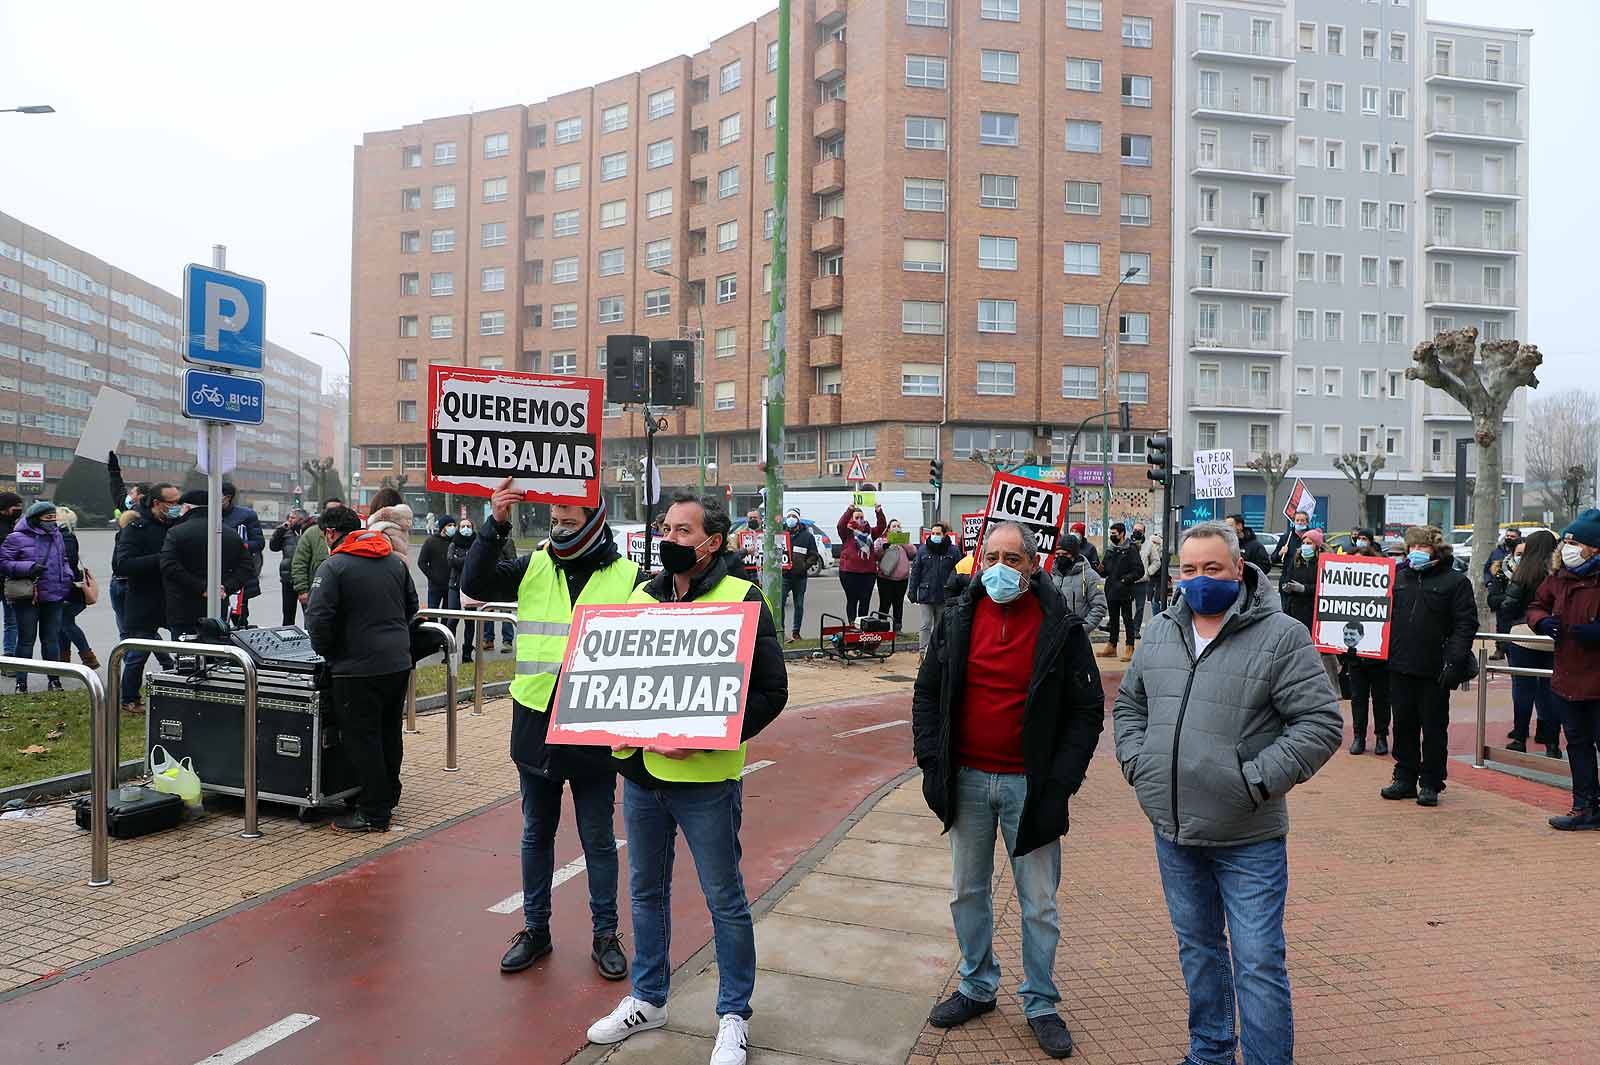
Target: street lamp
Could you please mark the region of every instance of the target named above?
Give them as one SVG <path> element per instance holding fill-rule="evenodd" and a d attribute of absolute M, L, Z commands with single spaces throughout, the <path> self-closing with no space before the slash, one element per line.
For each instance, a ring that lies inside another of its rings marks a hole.
<path fill-rule="evenodd" d="M 1123 273 L 1107 300 L 1102 332 L 1102 409 L 1110 409 L 1109 390 L 1109 333 L 1112 305 L 1121 286 L 1140 273 L 1139 266 L 1131 266 Z M 1102 550 L 1108 550 L 1109 536 L 1109 503 L 1112 485 L 1109 449 L 1109 432 L 1102 429 L 1103 498 L 1102 531 Z M 1070 481 L 1071 473 L 1070 468 L 1067 475 Z"/>
<path fill-rule="evenodd" d="M 353 456 L 354 450 L 353 427 L 353 366 L 348 350 L 343 342 L 332 336 L 319 331 L 311 331 L 311 335 L 332 341 L 340 348 L 347 364 L 347 438 L 345 452 L 345 490 L 348 503 L 353 506 L 356 501 L 356 492 L 353 480 Z"/>
<path fill-rule="evenodd" d="M 705 325 L 702 305 L 698 300 L 694 303 L 700 326 L 697 354 L 699 376 L 698 401 L 699 410 L 698 453 L 700 461 L 698 494 L 703 495 L 705 490 L 706 461 L 704 444 L 705 428 L 705 396 L 706 370 L 704 362 Z M 651 272 L 678 281 L 685 298 L 688 298 L 689 282 L 663 267 L 651 268 Z"/>
<path fill-rule="evenodd" d="M 44 105 L 26 105 L 13 108 L 0 109 L 0 113 L 43 114 L 55 113 L 55 109 L 50 105 L 46 104 Z"/>

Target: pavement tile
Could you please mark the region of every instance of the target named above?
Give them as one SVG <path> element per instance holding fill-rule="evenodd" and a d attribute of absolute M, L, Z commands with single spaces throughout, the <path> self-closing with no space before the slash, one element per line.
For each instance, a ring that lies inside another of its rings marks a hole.
<path fill-rule="evenodd" d="M 921 787 L 921 777 L 917 776 L 896 788 L 888 794 L 874 807 L 874 811 L 918 816 L 937 822 L 937 818 L 928 807 L 922 796 Z"/>
<path fill-rule="evenodd" d="M 938 986 L 959 956 L 952 937 L 937 937 L 830 923 L 770 912 L 756 926 L 757 963 L 763 968 L 873 987 L 916 992 Z"/>
<path fill-rule="evenodd" d="M 900 884 L 813 872 L 804 878 L 777 903 L 774 911 L 798 917 L 808 917 L 837 923 L 861 925 L 933 936 L 950 936 L 952 928 L 949 906 L 950 890 Z"/>
<path fill-rule="evenodd" d="M 951 882 L 951 858 L 948 850 L 847 838 L 842 840 L 818 866 L 819 871 L 839 875 L 948 889 Z"/>
<path fill-rule="evenodd" d="M 709 1060 L 715 1038 L 693 1036 L 662 1028 L 633 1036 L 608 1053 L 602 1060 L 617 1065 L 701 1065 Z M 748 1056 L 748 1065 L 811 1065 L 826 1061 L 822 1058 L 797 1057 L 751 1046 Z"/>
<path fill-rule="evenodd" d="M 848 838 L 934 848 L 949 852 L 949 841 L 942 835 L 939 822 L 932 818 L 875 809 L 864 817 L 846 833 Z"/>

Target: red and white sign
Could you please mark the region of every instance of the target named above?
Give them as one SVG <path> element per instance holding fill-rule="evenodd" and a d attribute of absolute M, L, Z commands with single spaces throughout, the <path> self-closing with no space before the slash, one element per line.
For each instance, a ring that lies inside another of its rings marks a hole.
<path fill-rule="evenodd" d="M 850 466 L 845 479 L 854 482 L 862 482 L 868 478 L 867 464 L 861 455 L 857 454 L 852 457 Z"/>
<path fill-rule="evenodd" d="M 19 461 L 16 465 L 16 480 L 19 487 L 32 486 L 42 487 L 45 483 L 45 464 L 41 462 L 37 463 Z"/>
<path fill-rule="evenodd" d="M 509 476 L 527 501 L 597 507 L 600 497 L 602 379 L 476 369 L 436 364 L 429 368 L 428 458 L 426 484 L 428 491 L 486 497 Z"/>
<path fill-rule="evenodd" d="M 745 557 L 745 569 L 750 572 L 758 572 L 764 568 L 764 532 L 745 530 L 738 534 L 739 550 L 748 552 Z M 793 564 L 790 534 L 786 532 L 777 532 L 775 538 L 782 555 L 782 569 L 790 570 Z"/>
<path fill-rule="evenodd" d="M 1040 551 L 1048 555 L 1054 549 L 1065 522 L 1070 493 L 1068 487 L 997 472 L 992 481 L 983 529 L 985 537 L 988 530 L 1003 522 L 1016 522 L 1035 531 L 1038 535 Z"/>
<path fill-rule="evenodd" d="M 1351 650 L 1361 657 L 1387 660 L 1392 626 L 1393 590 L 1396 560 L 1392 558 L 1324 553 L 1319 559 L 1313 627 L 1314 643 L 1320 652 L 1340 655 Z"/>
<path fill-rule="evenodd" d="M 1285 518 L 1292 521 L 1296 514 L 1302 512 L 1314 516 L 1316 509 L 1316 501 L 1311 491 L 1303 480 L 1297 479 L 1285 505 L 1283 512 Z"/>
<path fill-rule="evenodd" d="M 960 543 L 962 554 L 969 555 L 974 553 L 981 538 L 985 515 L 983 512 L 961 514 Z"/>

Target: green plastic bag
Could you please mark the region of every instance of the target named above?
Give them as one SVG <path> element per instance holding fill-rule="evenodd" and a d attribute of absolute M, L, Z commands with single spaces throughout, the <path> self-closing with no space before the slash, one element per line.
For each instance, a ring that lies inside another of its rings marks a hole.
<path fill-rule="evenodd" d="M 172 759 L 164 747 L 158 744 L 152 747 L 150 754 L 151 775 L 150 786 L 153 790 L 179 796 L 187 806 L 198 809 L 201 805 L 201 781 L 193 767 L 192 759 L 187 757 L 180 761 Z"/>

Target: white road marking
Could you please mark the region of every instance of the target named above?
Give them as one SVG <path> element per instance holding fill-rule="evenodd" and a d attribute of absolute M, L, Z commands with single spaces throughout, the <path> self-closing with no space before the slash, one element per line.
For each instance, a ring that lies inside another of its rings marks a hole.
<path fill-rule="evenodd" d="M 846 731 L 834 734 L 834 738 L 846 738 L 910 724 L 909 720 L 897 720 Z"/>
<path fill-rule="evenodd" d="M 769 760 L 762 760 L 746 765 L 741 772 L 741 778 L 748 775 L 775 764 L 775 761 Z"/>
<path fill-rule="evenodd" d="M 236 1065 L 317 1022 L 319 1018 L 311 1014 L 295 1013 L 203 1059 L 195 1065 Z"/>
<path fill-rule="evenodd" d="M 552 879 L 552 891 L 586 870 L 585 858 L 580 857 L 555 870 Z M 488 907 L 488 912 L 503 914 L 515 913 L 522 909 L 524 897 L 520 891 Z M 616 844 L 619 850 L 626 845 L 626 839 L 618 838 Z"/>

